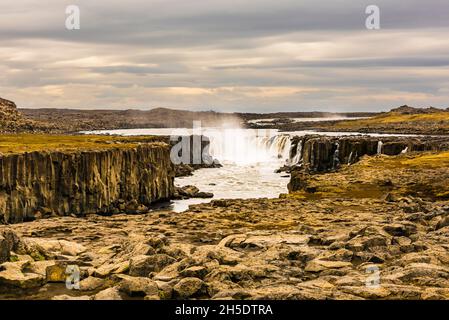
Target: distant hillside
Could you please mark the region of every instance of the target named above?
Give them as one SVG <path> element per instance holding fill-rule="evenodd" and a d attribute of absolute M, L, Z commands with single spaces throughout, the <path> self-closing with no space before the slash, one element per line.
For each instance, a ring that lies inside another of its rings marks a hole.
<path fill-rule="evenodd" d="M 273 118 L 281 118 L 315 117 L 313 118 L 338 116 L 357 117 L 361 117 L 374 115 L 374 113 L 338 113 L 316 112 L 286 112 L 259 114 L 257 113 L 223 113 L 211 111 L 203 111 L 199 112 L 193 111 L 178 110 L 165 108 L 156 108 L 147 111 L 131 109 L 125 110 L 89 110 L 67 109 L 19 109 L 27 118 L 39 121 L 65 126 L 66 131 L 72 132 L 86 130 L 126 129 L 133 128 L 191 128 L 194 121 L 201 121 L 202 126 L 220 126 L 223 124 L 231 124 L 235 126 L 241 125 L 250 120 Z"/>
<path fill-rule="evenodd" d="M 239 117 L 233 114 L 213 112 L 215 111 L 198 112 L 160 108 L 156 108 L 148 111 L 136 110 L 87 110 L 65 109 L 21 109 L 21 112 L 28 118 L 39 121 L 58 124 L 65 124 L 66 130 L 71 132 L 83 130 L 127 129 L 132 128 L 169 128 L 178 127 L 191 128 L 194 121 L 201 121 L 201 126 L 218 126 L 224 123 L 240 124 L 242 121 Z"/>
<path fill-rule="evenodd" d="M 344 112 L 340 113 L 334 112 L 326 112 L 312 111 L 310 112 L 286 112 L 264 113 L 237 113 L 235 114 L 247 121 L 251 120 L 268 119 L 277 119 L 300 118 L 320 118 L 343 117 L 370 117 L 379 114 L 375 112 Z"/>
<path fill-rule="evenodd" d="M 342 131 L 371 132 L 396 133 L 431 134 L 449 134 L 449 109 L 440 109 L 431 107 L 427 108 L 415 108 L 407 106 L 401 106 L 390 111 L 368 119 L 337 121 L 331 124 L 321 124 L 319 128 L 323 130 Z"/>
<path fill-rule="evenodd" d="M 0 133 L 6 133 L 39 132 L 49 132 L 55 129 L 55 126 L 40 122 L 31 120 L 24 117 L 22 113 L 18 111 L 16 106 L 14 102 L 1 98 L 0 99 Z"/>

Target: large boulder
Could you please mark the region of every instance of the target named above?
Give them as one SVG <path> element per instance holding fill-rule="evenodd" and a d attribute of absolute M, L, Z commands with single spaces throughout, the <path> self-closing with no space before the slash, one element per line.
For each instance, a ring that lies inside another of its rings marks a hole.
<path fill-rule="evenodd" d="M 191 297 L 200 292 L 203 287 L 204 284 L 202 280 L 197 278 L 192 277 L 188 277 L 181 280 L 173 287 L 173 290 L 176 298 L 185 299 Z"/>
<path fill-rule="evenodd" d="M 129 273 L 132 276 L 141 276 L 146 277 L 152 272 L 159 272 L 167 266 L 175 262 L 175 259 L 165 254 L 154 254 L 156 255 L 149 256 L 143 255 L 134 257 L 130 260 Z"/>
<path fill-rule="evenodd" d="M 45 281 L 45 277 L 39 274 L 33 273 L 24 272 L 24 269 L 31 263 L 27 262 L 6 262 L 0 266 L 0 286 L 21 288 L 22 289 L 27 289 L 39 287 L 43 285 Z"/>
<path fill-rule="evenodd" d="M 102 291 L 101 291 L 94 296 L 94 300 L 122 300 L 122 298 L 117 287 L 113 287 L 111 288 L 106 289 Z"/>
<path fill-rule="evenodd" d="M 117 276 L 120 280 L 119 290 L 131 296 L 151 296 L 158 295 L 159 289 L 158 291 L 158 286 L 156 282 L 148 278 L 142 277 L 136 277 L 124 275 L 119 275 Z"/>

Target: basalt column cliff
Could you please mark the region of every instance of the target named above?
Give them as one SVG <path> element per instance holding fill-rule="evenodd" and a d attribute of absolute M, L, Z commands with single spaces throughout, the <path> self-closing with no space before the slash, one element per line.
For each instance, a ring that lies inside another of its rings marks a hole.
<path fill-rule="evenodd" d="M 171 198 L 174 191 L 174 169 L 170 159 L 170 150 L 167 144 L 158 142 L 140 144 L 132 147 L 112 147 L 97 150 L 57 151 L 39 151 L 0 155 L 0 222 L 15 223 L 30 220 L 44 216 L 82 215 L 92 213 L 111 214 L 121 212 L 133 213 L 146 210 L 149 205 L 157 201 Z"/>

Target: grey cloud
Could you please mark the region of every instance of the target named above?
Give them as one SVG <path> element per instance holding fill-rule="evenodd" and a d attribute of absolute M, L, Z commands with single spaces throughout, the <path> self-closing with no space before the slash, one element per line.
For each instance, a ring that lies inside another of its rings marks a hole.
<path fill-rule="evenodd" d="M 73 32 L 64 29 L 64 9 L 72 0 L 17 0 L 0 4 L 0 93 L 26 101 L 27 92 L 33 91 L 32 100 L 27 105 L 75 106 L 120 107 L 139 105 L 159 105 L 192 108 L 207 105 L 222 110 L 259 110 L 271 111 L 283 108 L 290 110 L 334 107 L 346 110 L 350 108 L 375 109 L 387 104 L 429 101 L 436 104 L 449 104 L 449 93 L 443 89 L 449 84 L 449 43 L 447 39 L 449 15 L 447 0 L 370 1 L 366 0 L 194 0 L 127 0 L 77 0 L 81 9 L 81 30 Z M 364 28 L 365 6 L 375 3 L 381 8 L 381 31 L 369 31 Z M 263 97 L 256 93 L 278 88 L 307 88 L 311 91 Z M 174 88 L 199 89 L 185 94 L 180 90 L 168 95 L 167 90 Z"/>

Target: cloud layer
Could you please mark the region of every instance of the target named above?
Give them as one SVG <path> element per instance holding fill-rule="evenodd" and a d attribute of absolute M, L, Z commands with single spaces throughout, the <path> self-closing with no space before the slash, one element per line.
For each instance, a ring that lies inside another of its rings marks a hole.
<path fill-rule="evenodd" d="M 373 3 L 359 0 L 328 0 L 322 1 L 274 0 L 127 0 L 77 0 L 17 0 L 12 3 L 0 3 L 0 96 L 13 100 L 21 107 L 105 108 L 134 108 L 147 109 L 160 106 L 194 110 L 247 111 L 292 111 L 313 110 L 336 111 L 367 110 L 386 110 L 393 106 L 404 105 L 449 107 L 449 8 L 446 0 L 404 1 L 377 0 Z M 81 31 L 65 30 L 65 7 L 73 3 L 81 8 Z M 372 3 L 381 8 L 381 31 L 365 29 L 365 7 Z"/>

